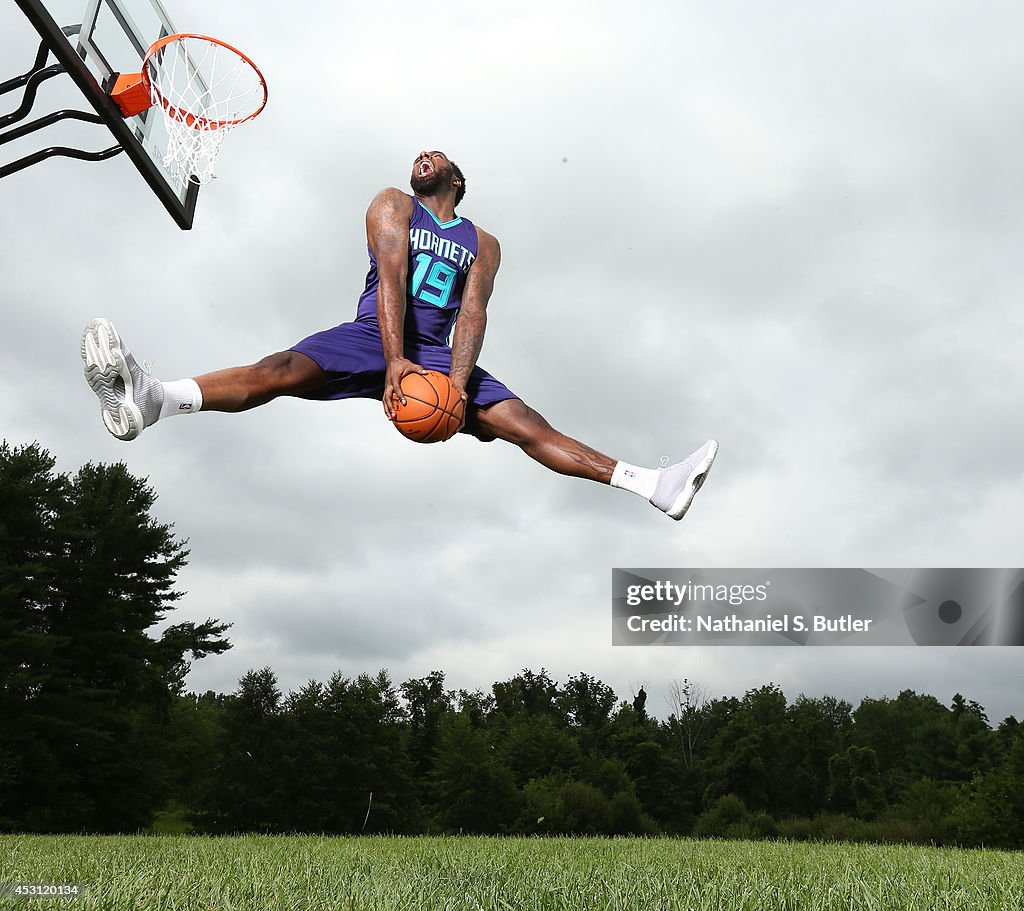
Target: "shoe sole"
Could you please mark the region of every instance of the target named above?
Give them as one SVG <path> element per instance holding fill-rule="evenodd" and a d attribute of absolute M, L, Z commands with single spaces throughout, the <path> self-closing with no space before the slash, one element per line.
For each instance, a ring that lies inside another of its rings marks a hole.
<path fill-rule="evenodd" d="M 704 458 L 696 466 L 687 480 L 687 485 L 666 512 L 672 519 L 679 521 L 684 517 L 695 495 L 703 484 L 715 460 L 719 447 L 718 441 L 713 441 L 712 446 Z"/>
<path fill-rule="evenodd" d="M 81 352 L 86 380 L 100 401 L 100 409 L 104 425 L 110 434 L 119 440 L 130 441 L 139 436 L 143 428 L 143 418 L 140 410 L 133 402 L 133 383 L 121 345 L 120 337 L 110 321 L 102 318 L 92 320 L 83 332 Z M 117 388 L 118 380 L 122 383 L 123 392 Z"/>

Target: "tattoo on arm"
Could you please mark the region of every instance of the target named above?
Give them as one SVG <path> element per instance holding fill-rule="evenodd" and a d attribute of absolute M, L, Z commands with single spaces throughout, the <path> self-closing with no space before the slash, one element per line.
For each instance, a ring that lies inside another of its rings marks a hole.
<path fill-rule="evenodd" d="M 366 219 L 368 244 L 377 262 L 379 281 L 377 297 L 377 311 L 385 357 L 389 361 L 404 354 L 403 336 L 406 307 L 405 293 L 408 268 L 408 240 L 410 213 L 409 197 L 392 187 L 379 193 L 368 210 Z"/>
<path fill-rule="evenodd" d="M 500 264 L 500 249 L 496 239 L 478 229 L 479 244 L 478 255 L 470 269 L 463 294 L 463 300 L 452 341 L 452 354 L 450 376 L 454 383 L 464 389 L 481 351 L 487 321 L 486 308 L 493 290 L 495 276 Z"/>
<path fill-rule="evenodd" d="M 487 318 L 485 309 L 480 308 L 468 312 L 464 310 L 460 312 L 452 342 L 451 379 L 455 384 L 464 389 L 481 351 Z"/>

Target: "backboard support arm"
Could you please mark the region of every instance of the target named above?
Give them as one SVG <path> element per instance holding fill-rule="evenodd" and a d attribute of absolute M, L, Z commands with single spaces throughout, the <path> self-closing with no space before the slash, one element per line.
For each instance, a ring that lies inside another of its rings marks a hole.
<path fill-rule="evenodd" d="M 0 167 L 0 179 L 36 164 L 51 157 L 65 157 L 85 161 L 99 161 L 108 159 L 120 154 L 124 149 L 120 146 L 115 146 L 96 152 L 88 152 L 83 150 L 66 147 L 51 147 L 32 154 Z"/>
<path fill-rule="evenodd" d="M 0 131 L 21 120 L 29 114 L 35 102 L 39 85 L 46 80 L 64 73 L 63 67 L 58 63 L 31 73 L 25 83 L 25 90 L 21 104 L 15 111 L 0 117 Z"/>
<path fill-rule="evenodd" d="M 49 51 L 49 49 L 45 41 L 41 41 L 36 58 L 30 70 L 24 74 L 4 82 L 0 83 L 0 96 L 7 93 L 26 84 L 32 75 L 44 67 Z"/>
<path fill-rule="evenodd" d="M 155 164 L 134 140 L 131 125 L 126 122 L 116 103 L 103 92 L 82 58 L 75 54 L 65 37 L 68 32 L 56 24 L 40 0 L 15 0 L 59 64 L 89 101 L 100 121 L 108 128 L 177 224 L 184 230 L 191 229 L 199 186 L 190 180 L 184 202 L 170 195 Z M 95 153 L 83 152 L 55 147 L 30 156 L 0 170 L 0 178 L 8 175 L 4 172 L 18 164 L 18 170 L 56 155 L 91 160 L 102 160 L 118 153 L 110 149 Z M 27 83 L 34 74 L 28 74 L 11 81 L 16 82 L 24 77 Z M 7 124 L 22 119 L 27 112 Z"/>

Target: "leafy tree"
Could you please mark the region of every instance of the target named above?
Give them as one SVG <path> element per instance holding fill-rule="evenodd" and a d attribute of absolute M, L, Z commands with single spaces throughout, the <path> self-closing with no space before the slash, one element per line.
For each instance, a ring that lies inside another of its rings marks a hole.
<path fill-rule="evenodd" d="M 583 753 L 578 742 L 569 731 L 558 726 L 550 716 L 543 715 L 538 717 L 519 716 L 508 723 L 497 740 L 496 747 L 502 761 L 513 774 L 518 787 L 524 786 L 530 781 L 553 773 L 572 774 L 578 772 L 583 762 Z"/>
<path fill-rule="evenodd" d="M 844 749 L 848 743 L 852 728 L 851 703 L 831 697 L 811 698 L 802 694 L 786 709 L 786 762 L 788 772 L 780 792 L 781 802 L 774 812 L 786 814 L 815 815 L 827 805 L 830 757 Z"/>
<path fill-rule="evenodd" d="M 883 799 L 888 803 L 897 803 L 904 791 L 913 782 L 925 776 L 941 782 L 956 776 L 957 743 L 950 711 L 932 696 L 904 689 L 897 698 L 864 699 L 854 712 L 853 743 L 870 749 L 875 755 L 883 789 Z"/>
<path fill-rule="evenodd" d="M 591 733 L 600 731 L 608 722 L 617 700 L 614 691 L 601 681 L 585 673 L 581 673 L 571 677 L 555 698 L 555 703 L 560 713 L 572 727 Z"/>
<path fill-rule="evenodd" d="M 699 837 L 725 837 L 742 838 L 746 834 L 750 813 L 743 800 L 736 795 L 731 793 L 720 796 L 710 808 L 699 817 L 695 825 L 693 834 Z"/>
<path fill-rule="evenodd" d="M 608 814 L 608 833 L 615 835 L 657 835 L 660 830 L 658 824 L 650 814 L 646 812 L 636 796 L 627 792 L 619 792 L 609 801 Z"/>
<path fill-rule="evenodd" d="M 499 834 L 508 830 L 519 814 L 520 799 L 513 774 L 498 758 L 492 744 L 484 732 L 474 728 L 469 717 L 450 711 L 442 720 L 435 764 L 431 777 L 431 791 L 438 824 L 444 831 L 483 834 Z"/>
<path fill-rule="evenodd" d="M 876 813 L 882 803 L 882 783 L 874 750 L 869 747 L 850 746 L 846 750 L 831 757 L 828 764 L 829 778 L 828 800 L 830 808 L 839 812 L 852 812 L 863 818 L 870 818 Z"/>
<path fill-rule="evenodd" d="M 536 715 L 547 714 L 564 721 L 564 714 L 557 706 L 559 691 L 557 686 L 544 667 L 539 673 L 526 669 L 508 681 L 496 682 L 493 686 L 496 714 L 508 718 L 519 714 Z"/>
<path fill-rule="evenodd" d="M 461 688 L 455 696 L 457 708 L 460 713 L 467 715 L 475 727 L 482 727 L 494 713 L 495 702 L 493 695 L 487 694 L 478 689 L 471 692 Z"/>
<path fill-rule="evenodd" d="M 913 782 L 906 790 L 899 804 L 892 808 L 888 814 L 893 818 L 905 821 L 913 826 L 917 840 L 933 843 L 946 843 L 952 836 L 955 824 L 953 817 L 953 813 L 957 800 L 957 789 L 952 785 L 944 785 L 926 777 Z"/>
<path fill-rule="evenodd" d="M 1016 732 L 1002 760 L 995 768 L 977 775 L 965 793 L 963 801 L 956 813 L 960 837 L 968 843 L 1008 849 L 1024 849 L 1024 733 Z"/>
<path fill-rule="evenodd" d="M 606 751 L 622 763 L 632 787 L 628 792 L 651 818 L 670 831 L 687 831 L 697 807 L 698 790 L 694 773 L 685 767 L 670 735 L 665 732 L 652 720 L 644 720 L 628 703 L 622 703 L 612 718 Z"/>
<path fill-rule="evenodd" d="M 786 734 L 785 730 L 786 708 L 785 696 L 776 685 L 770 684 L 747 692 L 725 725 L 714 738 L 708 756 L 708 796 L 732 793 L 741 799 L 746 806 L 758 810 L 770 810 L 779 804 L 779 793 L 785 784 L 787 768 Z"/>
<path fill-rule="evenodd" d="M 556 773 L 539 778 L 535 778 L 528 782 L 520 793 L 520 813 L 514 825 L 515 832 L 529 834 L 543 833 L 552 834 L 561 832 L 560 806 L 559 801 L 561 790 L 567 780 L 566 775 Z"/>
<path fill-rule="evenodd" d="M 955 781 L 967 782 L 976 774 L 992 769 L 997 760 L 999 745 L 998 737 L 992 730 L 983 707 L 973 700 L 968 701 L 958 692 L 954 697 L 951 707 L 951 719 L 955 752 L 950 771 L 950 778 Z"/>
<path fill-rule="evenodd" d="M 559 807 L 558 830 L 563 833 L 574 835 L 592 835 L 607 834 L 611 828 L 610 800 L 598 789 L 586 783 L 577 781 L 568 781 L 562 787 L 559 793 Z"/>

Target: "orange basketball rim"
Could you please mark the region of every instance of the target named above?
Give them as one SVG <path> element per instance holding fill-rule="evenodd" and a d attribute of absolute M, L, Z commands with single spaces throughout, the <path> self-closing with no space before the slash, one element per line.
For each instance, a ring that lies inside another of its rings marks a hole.
<path fill-rule="evenodd" d="M 185 176 L 203 183 L 211 179 L 224 134 L 259 115 L 267 104 L 268 94 L 266 82 L 259 68 L 247 55 L 220 39 L 193 33 L 177 33 L 158 39 L 147 51 L 140 74 L 119 75 L 111 90 L 111 96 L 125 117 L 136 116 L 151 107 L 158 106 L 163 114 L 168 134 L 166 164 L 179 170 Z"/>

